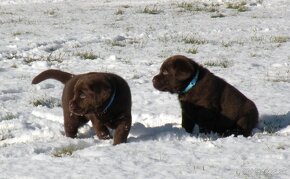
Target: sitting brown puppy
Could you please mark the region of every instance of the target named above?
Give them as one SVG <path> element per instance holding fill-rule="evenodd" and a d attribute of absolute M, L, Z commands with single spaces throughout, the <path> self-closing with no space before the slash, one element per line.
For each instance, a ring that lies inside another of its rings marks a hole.
<path fill-rule="evenodd" d="M 94 72 L 77 75 L 72 74 L 58 70 L 46 70 L 33 79 L 32 84 L 37 84 L 42 81 L 48 79 L 55 79 L 65 84 L 62 97 L 62 102 L 64 117 L 64 122 L 65 136 L 75 138 L 79 127 L 85 124 L 90 120 L 99 139 L 107 139 L 112 138 L 107 127 L 115 129 L 113 145 L 126 142 L 131 126 L 131 96 L 130 89 L 125 80 L 115 74 L 107 73 L 100 73 Z"/>
<path fill-rule="evenodd" d="M 153 86 L 160 91 L 166 91 L 172 93 L 177 93 L 182 110 L 182 126 L 187 132 L 191 133 L 196 123 L 202 132 L 206 132 L 207 133 L 211 131 L 216 132 L 224 136 L 228 136 L 232 134 L 239 135 L 250 136 L 252 129 L 256 126 L 258 119 L 258 112 L 255 104 L 235 88 L 203 67 L 192 60 L 184 56 L 176 55 L 165 60 L 160 69 L 160 73 L 153 78 Z"/>

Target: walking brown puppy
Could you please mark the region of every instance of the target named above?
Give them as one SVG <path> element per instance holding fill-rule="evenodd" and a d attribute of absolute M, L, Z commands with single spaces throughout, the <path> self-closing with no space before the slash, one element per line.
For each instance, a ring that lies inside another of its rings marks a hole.
<path fill-rule="evenodd" d="M 115 129 L 113 140 L 114 140 L 113 145 L 124 143 L 126 142 L 131 126 L 131 94 L 130 89 L 125 80 L 115 74 L 94 72 L 83 74 L 75 75 L 58 70 L 51 70 L 53 69 L 42 72 L 33 79 L 32 84 L 37 84 L 47 79 L 55 79 L 65 84 L 62 96 L 62 104 L 64 116 L 64 123 L 65 135 L 68 137 L 75 138 L 78 132 L 78 128 L 85 124 L 90 120 L 99 139 L 108 139 L 112 138 L 108 128 Z"/>
<path fill-rule="evenodd" d="M 256 125 L 258 121 L 258 111 L 254 103 L 245 96 L 242 93 L 222 79 L 214 75 L 208 70 L 192 60 L 184 56 L 178 55 L 169 58 L 164 61 L 160 69 L 160 73 L 153 78 L 153 86 L 160 91 L 166 91 L 172 93 L 177 93 L 182 111 L 182 127 L 191 134 L 196 123 L 199 127 L 201 132 L 207 133 L 211 131 L 216 132 L 223 136 L 228 136 L 232 134 L 236 136 L 241 134 L 245 136 L 251 135 L 251 131 Z"/>

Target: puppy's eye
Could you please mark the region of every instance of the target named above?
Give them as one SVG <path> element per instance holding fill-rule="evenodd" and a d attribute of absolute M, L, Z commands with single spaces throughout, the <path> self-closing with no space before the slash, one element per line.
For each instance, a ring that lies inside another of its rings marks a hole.
<path fill-rule="evenodd" d="M 168 75 L 169 74 L 168 71 L 166 71 L 166 70 L 161 73 L 164 75 Z"/>
<path fill-rule="evenodd" d="M 83 93 L 80 93 L 79 97 L 82 99 L 85 99 L 86 97 L 87 96 Z"/>

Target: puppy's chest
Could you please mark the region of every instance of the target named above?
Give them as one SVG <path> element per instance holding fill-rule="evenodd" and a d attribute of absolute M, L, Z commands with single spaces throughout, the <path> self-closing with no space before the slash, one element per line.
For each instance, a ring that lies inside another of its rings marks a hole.
<path fill-rule="evenodd" d="M 108 114 L 107 114 L 100 116 L 101 115 L 96 115 L 98 120 L 104 124 L 105 125 L 111 128 L 115 128 L 116 127 L 119 120 L 117 119 L 119 118 L 113 117 L 115 116 Z"/>
<path fill-rule="evenodd" d="M 190 109 L 198 107 L 203 107 L 201 108 L 209 109 L 215 111 L 219 111 L 220 109 L 220 107 L 216 104 L 218 104 L 214 98 L 215 97 L 201 96 L 179 96 L 179 101 L 181 105 L 182 108 Z"/>
<path fill-rule="evenodd" d="M 204 100 L 204 96 L 203 96 L 196 94 L 186 94 L 184 95 L 179 95 L 178 98 L 179 102 L 182 103 L 186 104 L 199 105 L 203 105 L 207 102 Z"/>

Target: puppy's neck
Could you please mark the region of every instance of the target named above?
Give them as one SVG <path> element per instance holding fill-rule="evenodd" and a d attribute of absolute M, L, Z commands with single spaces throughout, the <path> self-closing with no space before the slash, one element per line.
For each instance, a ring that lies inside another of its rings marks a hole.
<path fill-rule="evenodd" d="M 116 93 L 116 89 L 114 88 L 113 87 L 113 91 L 110 97 L 104 104 L 102 108 L 102 111 L 97 113 L 98 116 L 101 116 L 107 113 L 107 111 L 112 105 L 115 99 Z"/>
<path fill-rule="evenodd" d="M 195 74 L 190 81 L 183 90 L 178 93 L 183 94 L 185 94 L 186 93 L 193 88 L 196 84 L 200 75 L 200 71 L 198 68 Z"/>

